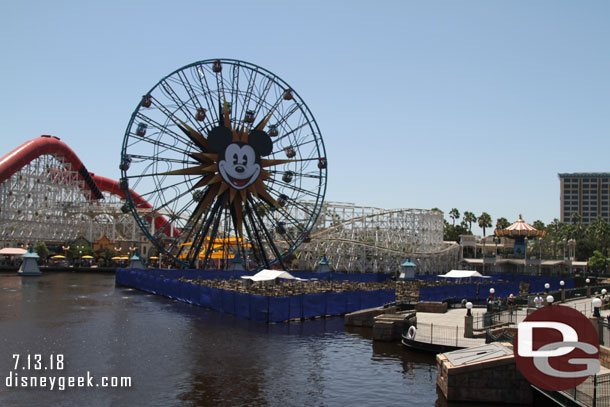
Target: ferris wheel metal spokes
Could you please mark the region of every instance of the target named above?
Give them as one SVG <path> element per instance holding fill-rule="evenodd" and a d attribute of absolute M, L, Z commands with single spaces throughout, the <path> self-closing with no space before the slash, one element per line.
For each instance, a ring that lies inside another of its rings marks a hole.
<path fill-rule="evenodd" d="M 225 267 L 237 256 L 267 267 L 284 261 L 308 235 L 319 215 L 326 187 L 326 155 L 322 138 L 314 118 L 300 97 L 287 83 L 263 68 L 240 60 L 204 60 L 181 68 L 161 80 L 143 97 L 131 118 L 124 137 L 120 165 L 122 176 L 120 184 L 126 195 L 126 209 L 131 211 L 140 227 L 154 244 L 184 266 Z"/>

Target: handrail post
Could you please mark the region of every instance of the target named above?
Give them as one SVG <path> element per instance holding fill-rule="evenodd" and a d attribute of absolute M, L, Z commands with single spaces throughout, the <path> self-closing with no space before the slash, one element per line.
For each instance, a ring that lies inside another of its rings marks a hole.
<path fill-rule="evenodd" d="M 593 392 L 593 407 L 596 407 L 597 403 L 597 375 L 594 375 L 593 378 L 593 385 L 594 383 Z"/>

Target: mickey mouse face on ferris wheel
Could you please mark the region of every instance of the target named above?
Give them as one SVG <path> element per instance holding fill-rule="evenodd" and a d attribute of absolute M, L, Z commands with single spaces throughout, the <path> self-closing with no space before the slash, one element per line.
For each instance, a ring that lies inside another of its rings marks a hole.
<path fill-rule="evenodd" d="M 227 127 L 221 126 L 217 126 L 208 132 L 208 143 L 211 149 L 219 154 L 218 166 L 220 175 L 226 183 L 236 190 L 242 190 L 253 184 L 259 178 L 261 171 L 261 156 L 269 155 L 272 152 L 273 144 L 270 137 L 266 132 L 259 130 L 254 130 L 249 133 L 247 143 L 233 141 L 233 134 Z"/>

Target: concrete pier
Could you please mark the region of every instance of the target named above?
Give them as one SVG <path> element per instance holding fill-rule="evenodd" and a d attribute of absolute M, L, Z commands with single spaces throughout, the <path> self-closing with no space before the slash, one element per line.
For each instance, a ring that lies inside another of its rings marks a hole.
<path fill-rule="evenodd" d="M 384 314 L 374 317 L 373 328 L 373 340 L 388 342 L 400 341 L 402 337 L 402 333 L 405 325 L 405 317 L 410 313 L 401 313 L 397 314 Z"/>

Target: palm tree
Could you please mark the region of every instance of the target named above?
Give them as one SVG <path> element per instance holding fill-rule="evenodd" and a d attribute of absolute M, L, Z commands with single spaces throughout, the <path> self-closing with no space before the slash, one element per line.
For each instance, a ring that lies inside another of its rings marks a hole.
<path fill-rule="evenodd" d="M 458 209 L 456 208 L 452 208 L 449 213 L 449 217 L 453 219 L 453 226 L 455 226 L 455 221 L 460 218 L 460 213 Z"/>
<path fill-rule="evenodd" d="M 510 222 L 504 217 L 500 217 L 502 218 L 498 218 L 496 222 L 496 228 L 497 230 L 506 229 L 509 225 L 510 227 Z"/>
<path fill-rule="evenodd" d="M 469 232 L 471 232 L 472 221 L 473 222 L 475 222 L 477 219 L 475 214 L 471 212 L 467 211 L 464 212 L 464 217 L 463 219 L 468 225 Z"/>
<path fill-rule="evenodd" d="M 488 213 L 484 212 L 479 216 L 478 220 L 478 224 L 483 230 L 483 235 L 485 238 L 485 229 L 492 226 L 492 219 L 491 217 Z"/>
<path fill-rule="evenodd" d="M 608 249 L 608 244 L 610 240 L 610 225 L 602 216 L 598 216 L 595 220 L 591 222 L 587 231 L 587 234 L 595 238 L 604 255 L 607 255 Z"/>

